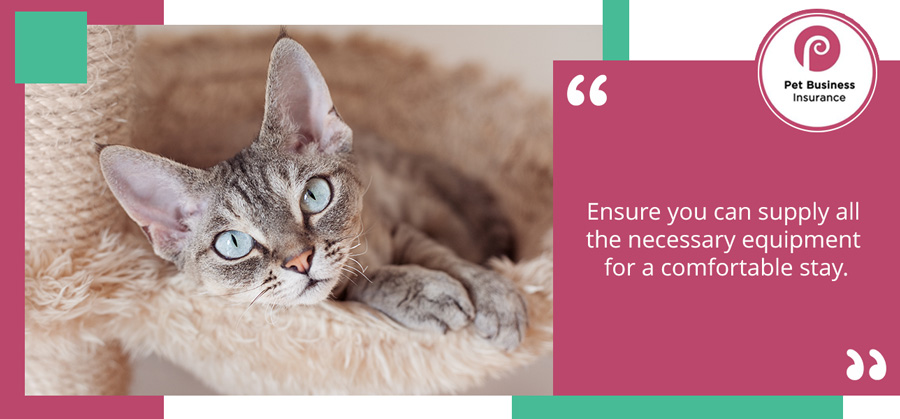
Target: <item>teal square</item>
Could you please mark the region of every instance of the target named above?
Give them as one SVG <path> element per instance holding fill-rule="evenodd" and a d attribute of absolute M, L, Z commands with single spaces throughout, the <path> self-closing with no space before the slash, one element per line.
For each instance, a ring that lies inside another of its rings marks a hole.
<path fill-rule="evenodd" d="M 86 12 L 15 12 L 15 83 L 87 83 L 87 21 Z"/>

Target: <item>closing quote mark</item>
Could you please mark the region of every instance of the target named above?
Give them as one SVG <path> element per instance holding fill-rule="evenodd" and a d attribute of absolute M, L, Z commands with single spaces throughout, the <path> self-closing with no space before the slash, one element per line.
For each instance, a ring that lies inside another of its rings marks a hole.
<path fill-rule="evenodd" d="M 861 379 L 865 371 L 864 361 L 858 352 L 852 349 L 847 349 L 847 356 L 853 360 L 853 364 L 848 367 L 846 372 L 848 378 L 854 381 Z M 869 352 L 870 357 L 875 360 L 875 364 L 870 367 L 869 372 L 870 378 L 877 381 L 882 380 L 886 374 L 886 362 L 884 357 L 877 349 L 871 349 Z"/>

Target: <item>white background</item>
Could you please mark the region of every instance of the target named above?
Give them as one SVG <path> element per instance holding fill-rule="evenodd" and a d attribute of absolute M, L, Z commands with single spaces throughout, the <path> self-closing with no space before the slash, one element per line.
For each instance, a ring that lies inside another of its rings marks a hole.
<path fill-rule="evenodd" d="M 872 38 L 881 60 L 900 60 L 900 2 L 891 0 L 876 1 L 872 0 L 843 1 L 829 0 L 812 1 L 806 0 L 750 1 L 692 0 L 667 1 L 630 0 L 630 60 L 754 60 L 759 46 L 768 31 L 783 18 L 795 12 L 807 9 L 830 9 L 846 15 L 857 22 Z"/>
<path fill-rule="evenodd" d="M 264 25 L 296 24 L 309 25 L 449 25 L 461 24 L 476 25 L 507 25 L 528 24 L 551 25 L 599 25 L 602 21 L 602 0 L 555 0 L 551 2 L 508 2 L 481 0 L 455 0 L 451 2 L 443 2 L 408 0 L 318 0 L 314 1 L 266 0 L 255 0 L 251 3 L 238 0 L 164 0 L 164 21 L 165 25 L 219 25 L 223 24 Z"/>
<path fill-rule="evenodd" d="M 843 419 L 895 419 L 900 417 L 900 396 L 845 396 L 843 399 Z"/>
<path fill-rule="evenodd" d="M 292 418 L 349 418 L 360 419 L 379 418 L 402 419 L 498 419 L 511 417 L 511 397 L 445 396 L 356 396 L 352 397 L 314 396 L 262 396 L 228 397 L 173 396 L 165 398 L 164 416 L 168 419 L 229 418 L 262 418 L 269 419 Z"/>

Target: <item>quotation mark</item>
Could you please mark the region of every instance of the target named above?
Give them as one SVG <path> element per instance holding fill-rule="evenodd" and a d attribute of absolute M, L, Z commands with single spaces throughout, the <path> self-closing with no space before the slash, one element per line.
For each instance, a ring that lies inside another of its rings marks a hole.
<path fill-rule="evenodd" d="M 590 101 L 596 106 L 603 106 L 607 101 L 607 95 L 604 91 L 600 90 L 600 86 L 607 81 L 607 75 L 601 75 L 594 79 L 589 89 Z M 579 106 L 584 103 L 585 94 L 578 90 L 578 87 L 585 79 L 584 75 L 577 75 L 569 83 L 567 91 L 567 98 L 570 104 L 574 106 Z"/>
<path fill-rule="evenodd" d="M 847 375 L 850 380 L 857 381 L 864 375 L 865 369 L 864 363 L 859 353 L 852 349 L 847 349 L 847 356 L 853 360 L 853 364 L 847 368 Z M 871 366 L 869 370 L 869 374 L 870 378 L 877 381 L 883 379 L 886 374 L 886 363 L 885 359 L 879 351 L 875 349 L 871 349 L 868 354 L 876 361 L 875 365 Z"/>

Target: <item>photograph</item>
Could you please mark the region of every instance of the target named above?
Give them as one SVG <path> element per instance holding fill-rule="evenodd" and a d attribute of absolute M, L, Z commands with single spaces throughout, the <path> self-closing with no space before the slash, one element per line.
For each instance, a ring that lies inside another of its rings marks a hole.
<path fill-rule="evenodd" d="M 600 34 L 599 27 L 453 26 L 284 26 L 174 27 L 88 26 L 87 84 L 26 86 L 26 394 L 552 394 L 553 310 L 553 154 L 550 82 L 554 58 L 593 58 L 576 43 Z"/>

